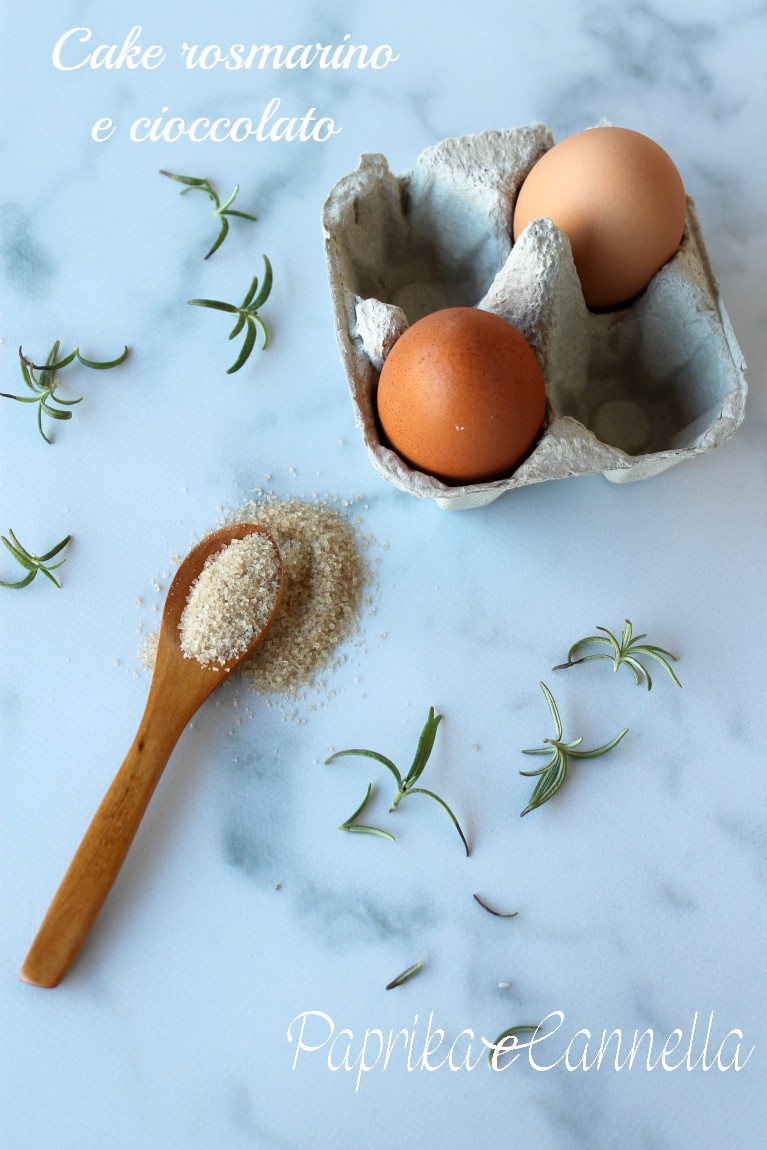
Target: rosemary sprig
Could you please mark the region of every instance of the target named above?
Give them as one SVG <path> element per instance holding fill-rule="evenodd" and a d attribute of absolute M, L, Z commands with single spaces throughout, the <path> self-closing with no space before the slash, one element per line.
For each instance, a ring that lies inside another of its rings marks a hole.
<path fill-rule="evenodd" d="M 54 558 L 64 549 L 71 539 L 69 534 L 49 551 L 40 556 L 33 555 L 20 543 L 13 531 L 9 530 L 10 539 L 0 535 L 0 540 L 18 563 L 27 571 L 27 575 L 17 582 L 7 582 L 0 580 L 0 586 L 11 588 L 19 588 L 29 585 L 39 572 L 60 588 L 60 584 L 56 578 L 51 572 L 63 564 L 66 559 L 62 559 L 57 563 L 50 564 L 48 561 Z"/>
<path fill-rule="evenodd" d="M 540 776 L 526 808 L 520 813 L 523 816 L 545 803 L 559 790 L 566 778 L 569 757 L 581 759 L 594 758 L 606 753 L 618 744 L 628 731 L 625 727 L 618 735 L 605 745 L 590 751 L 578 750 L 583 738 L 567 742 L 562 740 L 563 729 L 557 706 L 547 686 L 542 681 L 540 685 L 549 706 L 555 728 L 555 737 L 543 739 L 547 747 L 522 751 L 526 754 L 551 754 L 550 760 L 542 767 L 533 771 L 519 771 L 521 775 L 528 777 Z"/>
<path fill-rule="evenodd" d="M 501 912 L 488 905 L 476 892 L 473 897 L 478 904 L 485 910 L 495 917 L 509 919 L 517 916 L 518 912 Z"/>
<path fill-rule="evenodd" d="M 372 784 L 368 784 L 366 793 L 360 805 L 349 818 L 339 825 L 338 829 L 354 833 L 368 834 L 384 838 L 390 841 L 394 842 L 396 838 L 388 832 L 379 828 L 361 824 L 357 824 L 354 820 L 359 816 L 366 805 L 371 793 L 372 788 Z"/>
<path fill-rule="evenodd" d="M 419 960 L 394 978 L 385 988 L 387 990 L 397 987 L 409 980 L 420 972 L 423 966 L 423 962 Z"/>
<path fill-rule="evenodd" d="M 519 1046 L 524 1045 L 517 1042 L 518 1038 L 526 1034 L 535 1034 L 540 1027 L 528 1025 L 517 1025 L 506 1030 L 497 1037 L 494 1043 L 489 1044 L 488 1057 L 488 1062 L 491 1069 L 496 1070 L 500 1069 L 497 1065 L 498 1049 L 501 1043 L 510 1038 L 514 1040 L 513 1044 L 507 1051 L 506 1049 L 500 1053 L 511 1053 Z"/>
<path fill-rule="evenodd" d="M 267 257 L 263 254 L 265 268 L 263 281 L 259 292 L 258 287 L 258 278 L 254 277 L 245 298 L 239 307 L 220 301 L 204 299 L 194 299 L 187 301 L 190 305 L 207 307 L 238 316 L 237 320 L 228 338 L 233 339 L 246 327 L 245 338 L 239 356 L 233 365 L 227 370 L 227 374 L 231 374 L 239 370 L 248 359 L 255 345 L 258 328 L 263 336 L 262 348 L 266 348 L 268 343 L 268 331 L 258 312 L 258 308 L 262 306 L 270 294 L 273 278 L 271 265 Z"/>
<path fill-rule="evenodd" d="M 564 669 L 589 661 L 600 659 L 606 659 L 612 662 L 614 673 L 622 664 L 629 668 L 638 686 L 645 680 L 648 691 L 652 688 L 652 679 L 647 669 L 640 661 L 638 656 L 648 657 L 657 661 L 665 668 L 675 683 L 680 687 L 682 686 L 668 660 L 677 661 L 677 656 L 664 649 L 654 645 L 639 643 L 646 637 L 645 633 L 634 636 L 631 620 L 626 619 L 620 641 L 605 627 L 596 626 L 604 634 L 588 636 L 575 643 L 568 652 L 567 661 L 551 669 L 555 670 Z M 611 653 L 597 652 L 574 659 L 573 655 L 582 647 L 595 643 L 607 644 L 611 649 Z"/>
<path fill-rule="evenodd" d="M 236 210 L 231 207 L 239 191 L 239 185 L 235 185 L 233 192 L 223 204 L 208 180 L 176 174 L 161 169 L 160 174 L 185 185 L 180 194 L 184 195 L 192 191 L 201 191 L 207 194 L 214 206 L 211 216 L 217 218 L 220 223 L 220 229 L 216 239 L 204 258 L 208 259 L 221 245 L 229 232 L 229 223 L 227 217 L 237 217 L 255 222 L 257 218 L 252 215 Z"/>
<path fill-rule="evenodd" d="M 24 403 L 37 403 L 37 423 L 40 434 L 49 445 L 53 442 L 44 432 L 42 422 L 43 413 L 55 420 L 64 421 L 72 419 L 72 412 L 66 409 L 80 403 L 83 397 L 67 400 L 56 394 L 58 385 L 57 372 L 77 359 L 81 364 L 91 369 L 101 370 L 113 368 L 124 361 L 128 353 L 127 344 L 119 357 L 113 360 L 104 362 L 94 361 L 83 356 L 77 346 L 68 356 L 58 359 L 60 344 L 57 339 L 43 365 L 34 364 L 19 347 L 19 354 L 22 376 L 25 384 L 32 394 L 28 396 L 5 393 L 0 393 L 0 396 Z"/>
<path fill-rule="evenodd" d="M 464 845 L 467 857 L 469 853 L 468 843 L 457 819 L 448 805 L 434 792 L 415 786 L 426 766 L 434 744 L 437 728 L 443 716 L 435 715 L 434 708 L 430 707 L 428 717 L 420 735 L 415 755 L 407 775 L 403 778 L 399 770 L 391 760 L 377 752 L 365 749 L 352 749 L 336 752 L 325 761 L 327 765 L 339 758 L 353 755 L 371 758 L 383 764 L 394 776 L 397 783 L 397 790 L 389 810 L 393 812 L 406 795 L 419 794 L 430 797 L 444 809 L 452 821 Z"/>

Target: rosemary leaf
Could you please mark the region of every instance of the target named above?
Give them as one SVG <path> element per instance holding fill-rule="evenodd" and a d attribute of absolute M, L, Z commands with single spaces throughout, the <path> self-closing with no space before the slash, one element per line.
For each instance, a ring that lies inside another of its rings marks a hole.
<path fill-rule="evenodd" d="M 519 1025 L 509 1028 L 501 1033 L 492 1045 L 489 1044 L 488 1057 L 488 1062 L 491 1069 L 496 1070 L 500 1069 L 497 1065 L 497 1059 L 499 1054 L 506 1053 L 510 1054 L 518 1047 L 524 1045 L 517 1042 L 517 1038 L 527 1034 L 535 1034 L 540 1026 L 523 1025 Z M 499 1052 L 498 1047 L 508 1038 L 514 1039 L 514 1044 L 509 1048 Z"/>
<path fill-rule="evenodd" d="M 175 174 L 165 170 L 160 170 L 160 174 L 181 183 L 194 187 L 202 187 L 206 182 L 204 179 Z"/>
<path fill-rule="evenodd" d="M 410 769 L 405 779 L 405 785 L 410 788 L 418 779 L 423 772 L 433 749 L 437 730 L 443 715 L 435 715 L 434 708 L 430 707 L 426 723 L 420 735 L 415 755 Z"/>
<path fill-rule="evenodd" d="M 256 327 L 252 318 L 247 317 L 246 322 L 247 330 L 239 356 L 233 365 L 227 371 L 227 375 L 237 371 L 242 367 L 249 357 L 255 344 L 256 338 Z"/>
<path fill-rule="evenodd" d="M 384 838 L 390 841 L 394 842 L 396 838 L 388 832 L 379 828 L 355 823 L 354 820 L 358 818 L 370 798 L 372 788 L 372 784 L 368 784 L 366 793 L 361 803 L 351 816 L 341 824 L 337 829 L 355 833 L 368 834 Z"/>
<path fill-rule="evenodd" d="M 343 829 L 351 833 L 367 834 L 380 837 L 392 842 L 396 841 L 394 836 L 388 832 L 382 829 L 367 825 L 358 824 L 340 827 L 339 829 Z"/>
<path fill-rule="evenodd" d="M 408 981 L 420 972 L 423 966 L 423 962 L 419 960 L 394 978 L 385 988 L 387 990 L 397 987 Z"/>
<path fill-rule="evenodd" d="M 464 845 L 466 856 L 469 857 L 470 853 L 469 845 L 458 821 L 448 804 L 432 791 L 421 788 L 409 787 L 406 793 L 411 794 L 421 794 L 431 798 L 441 806 L 447 813 L 454 825 Z M 391 810 L 396 809 L 392 806 Z"/>
<path fill-rule="evenodd" d="M 269 342 L 269 334 L 264 322 L 258 314 L 254 314 L 253 320 L 262 333 L 262 350 L 268 346 Z"/>
<path fill-rule="evenodd" d="M 518 916 L 518 912 L 501 912 L 489 906 L 478 894 L 474 893 L 473 897 L 478 904 L 485 910 L 493 916 L 508 919 Z"/>
<path fill-rule="evenodd" d="M 186 302 L 191 305 L 209 308 L 233 314 L 240 314 L 239 310 L 236 306 L 220 301 L 205 299 L 193 299 Z"/>
<path fill-rule="evenodd" d="M 240 306 L 241 309 L 247 309 L 252 303 L 258 290 L 258 286 L 259 282 L 258 277 L 254 277 L 251 282 L 250 286 L 242 303 Z"/>
<path fill-rule="evenodd" d="M 97 361 L 88 359 L 81 355 L 79 348 L 75 348 L 75 353 L 80 363 L 89 368 L 97 370 L 106 370 L 117 366 L 124 362 L 128 354 L 129 350 L 126 344 L 122 353 L 116 358 L 110 361 Z"/>
<path fill-rule="evenodd" d="M 372 784 L 369 783 L 363 800 L 353 813 L 345 822 L 340 825 L 338 829 L 347 829 L 352 822 L 358 817 L 366 805 L 370 797 L 372 789 Z"/>
<path fill-rule="evenodd" d="M 391 760 L 375 751 L 364 749 L 349 749 L 336 752 L 325 760 L 325 765 L 330 764 L 342 757 L 355 756 L 367 757 L 375 760 L 387 767 L 392 773 L 400 787 L 402 784 L 402 780 L 399 770 Z"/>
<path fill-rule="evenodd" d="M 8 398 L 23 403 L 33 403 L 38 402 L 37 398 L 33 396 L 28 397 L 24 396 L 19 396 L 8 393 L 0 393 L 0 397 Z"/>
<path fill-rule="evenodd" d="M 226 219 L 222 218 L 220 230 L 213 244 L 204 257 L 206 260 L 216 252 L 227 236 L 229 229 L 229 225 Z"/>
<path fill-rule="evenodd" d="M 256 297 L 248 306 L 251 310 L 256 311 L 265 303 L 271 291 L 273 280 L 273 271 L 270 262 L 265 255 L 263 257 L 265 266 L 264 277 L 262 283 L 261 288 Z M 257 287 L 258 281 L 254 279 L 253 286 Z"/>

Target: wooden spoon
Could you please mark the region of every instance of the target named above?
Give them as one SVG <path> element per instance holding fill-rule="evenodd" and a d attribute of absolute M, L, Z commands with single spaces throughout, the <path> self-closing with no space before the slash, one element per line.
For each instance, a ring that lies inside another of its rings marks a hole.
<path fill-rule="evenodd" d="M 55 987 L 69 970 L 113 885 L 164 768 L 184 728 L 205 699 L 265 639 L 277 615 L 284 583 L 284 572 L 277 545 L 265 529 L 251 524 L 238 524 L 212 533 L 195 546 L 180 566 L 170 586 L 163 611 L 155 666 L 146 708 L 130 750 L 99 807 L 55 895 L 20 972 L 20 979 L 41 987 Z M 271 540 L 280 563 L 280 583 L 277 599 L 267 623 L 245 650 L 222 666 L 201 664 L 196 658 L 185 657 L 180 645 L 179 624 L 191 587 L 210 555 L 253 532 L 261 532 Z"/>

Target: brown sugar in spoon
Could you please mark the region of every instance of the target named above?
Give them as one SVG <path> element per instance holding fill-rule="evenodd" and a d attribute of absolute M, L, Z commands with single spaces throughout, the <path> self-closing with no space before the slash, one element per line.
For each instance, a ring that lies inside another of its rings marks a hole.
<path fill-rule="evenodd" d="M 135 739 L 96 813 L 56 893 L 20 971 L 20 979 L 40 987 L 56 987 L 72 965 L 114 883 L 168 759 L 186 725 L 210 693 L 264 641 L 277 615 L 284 585 L 284 570 L 278 546 L 265 529 L 251 524 L 239 524 L 214 531 L 195 546 L 181 564 L 169 588 L 162 616 L 157 654 L 148 700 Z M 279 585 L 267 622 L 243 651 L 222 665 L 202 663 L 183 654 L 178 626 L 191 588 L 208 558 L 234 541 L 255 532 L 263 533 L 274 547 L 278 561 Z"/>

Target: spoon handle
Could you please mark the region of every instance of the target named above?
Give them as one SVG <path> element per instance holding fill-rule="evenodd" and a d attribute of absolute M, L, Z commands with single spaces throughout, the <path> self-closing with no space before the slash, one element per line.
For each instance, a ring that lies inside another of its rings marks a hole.
<path fill-rule="evenodd" d="M 56 893 L 20 971 L 21 980 L 40 987 L 55 987 L 63 978 L 74 961 L 114 883 L 159 779 L 185 724 L 173 723 L 165 713 L 160 721 L 154 720 L 149 702 L 137 734 L 122 764 L 91 822 Z"/>

